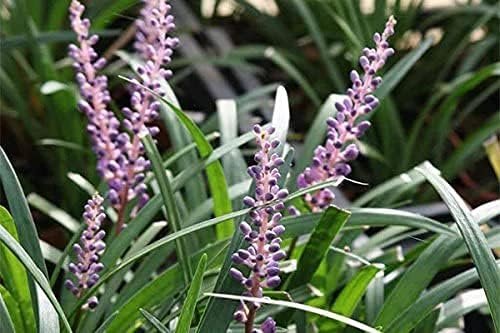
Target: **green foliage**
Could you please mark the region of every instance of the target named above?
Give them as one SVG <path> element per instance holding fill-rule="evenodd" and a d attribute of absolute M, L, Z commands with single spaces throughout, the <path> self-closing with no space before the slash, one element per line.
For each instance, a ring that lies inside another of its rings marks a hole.
<path fill-rule="evenodd" d="M 161 117 L 171 142 L 165 154 L 149 135 L 141 139 L 153 168 L 145 180 L 153 195 L 118 235 L 108 231 L 100 281 L 77 300 L 61 283 L 70 273 L 67 265 L 84 226 L 79 219 L 83 199 L 97 190 L 107 191 L 94 174 L 94 162 L 84 132 L 84 121 L 74 108 L 77 97 L 61 46 L 73 38 L 65 22 L 68 1 L 15 0 L 10 19 L 0 16 L 2 27 L 0 82 L 0 104 L 15 146 L 6 141 L 6 149 L 16 148 L 14 162 L 18 162 L 24 147 L 30 147 L 49 178 L 23 171 L 20 182 L 3 148 L 0 152 L 0 179 L 6 208 L 0 207 L 0 332 L 135 332 L 139 331 L 180 332 L 241 332 L 244 328 L 233 320 L 234 310 L 241 300 L 261 303 L 257 323 L 272 315 L 281 326 L 278 331 L 321 332 L 430 332 L 455 325 L 456 320 L 478 309 L 498 333 L 500 324 L 499 265 L 491 250 L 500 247 L 500 227 L 492 221 L 500 215 L 499 199 L 471 209 L 455 189 L 454 178 L 483 156 L 482 143 L 500 129 L 498 117 L 489 114 L 489 99 L 498 87 L 499 64 L 491 61 L 499 32 L 493 28 L 500 18 L 493 3 L 436 10 L 423 19 L 422 1 L 412 1 L 408 7 L 376 0 L 373 14 L 364 14 L 357 1 L 276 0 L 280 11 L 277 17 L 262 13 L 245 0 L 237 0 L 249 32 L 259 35 L 259 44 L 236 47 L 221 59 L 202 59 L 209 64 L 249 65 L 251 60 L 289 82 L 290 102 L 286 90 L 273 82 L 234 100 L 217 100 L 217 114 L 209 115 L 206 122 L 198 125 L 181 106 L 168 82 L 162 82 L 168 93 L 162 99 Z M 347 75 L 362 47 L 369 43 L 373 31 L 380 30 L 389 11 L 400 20 L 395 41 L 399 55 L 384 76 L 385 80 L 377 95 L 384 102 L 372 118 L 374 125 L 362 146 L 368 158 L 355 165 L 356 175 L 370 181 L 368 187 L 347 183 L 362 195 L 349 191 L 354 200 L 344 208 L 330 207 L 325 212 L 310 212 L 301 197 L 324 187 L 344 187 L 348 181 L 333 180 L 298 191 L 294 180 L 309 163 L 317 145 L 325 140 L 326 118 L 335 114 L 334 103 L 342 98 Z M 280 290 L 265 290 L 264 299 L 244 298 L 241 285 L 229 276 L 232 254 L 246 243 L 236 227 L 254 208 L 241 208 L 241 197 L 256 190 L 245 169 L 251 163 L 243 146 L 252 150 L 253 132 L 238 134 L 239 119 L 277 88 L 272 124 L 283 142 L 280 186 L 291 190 L 284 203 L 302 208 L 301 216 L 284 215 L 282 222 L 286 229 L 282 245 L 288 255 L 281 268 L 283 284 Z M 137 1 L 108 1 L 92 2 L 90 12 L 102 37 L 115 37 L 122 26 L 119 13 L 135 13 Z M 451 214 L 438 219 L 396 208 L 415 198 L 424 204 L 433 186 Z M 121 50 L 108 68 L 111 86 L 124 86 L 123 75 L 131 76 L 139 61 Z M 45 239 L 47 225 L 66 236 L 66 247 L 60 250 Z M 296 125 L 306 128 L 303 146 L 288 142 Z M 91 295 L 99 296 L 99 306 L 92 312 L 80 309 Z M 410 29 L 424 36 L 413 48 L 405 48 Z M 440 42 L 425 36 L 431 26 L 445 29 Z M 479 41 L 470 41 L 470 31 L 483 26 L 488 33 Z M 447 138 L 456 131 L 464 138 L 456 150 Z M 117 212 L 105 206 L 111 232 Z M 472 287 L 470 304 L 461 303 L 463 290 Z M 176 66 L 192 66 L 196 59 L 182 59 Z M 485 177 L 484 188 L 498 185 Z M 35 223 L 27 204 L 37 211 Z M 427 158 L 440 167 L 442 175 L 430 164 Z M 21 183 L 32 193 L 25 198 Z M 50 10 L 49 18 L 40 14 Z"/>

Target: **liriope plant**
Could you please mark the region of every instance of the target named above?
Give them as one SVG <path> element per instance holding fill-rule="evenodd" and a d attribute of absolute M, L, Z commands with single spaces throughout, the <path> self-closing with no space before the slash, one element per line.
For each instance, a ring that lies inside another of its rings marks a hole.
<path fill-rule="evenodd" d="M 364 49 L 359 63 L 364 73 L 351 72 L 352 86 L 343 97 L 328 105 L 317 144 L 299 155 L 286 141 L 289 116 L 288 102 L 284 88 L 278 88 L 272 123 L 255 125 L 252 130 L 213 148 L 211 142 L 217 135 L 205 134 L 180 108 L 167 82 L 172 73 L 163 67 L 169 63 L 173 48 L 180 42 L 170 34 L 174 27 L 169 3 L 164 0 L 145 0 L 137 25 L 135 56 L 129 63 L 138 76 L 122 81 L 130 87 L 130 106 L 112 112 L 106 77 L 99 73 L 106 65 L 94 49 L 98 39 L 89 33 L 90 21 L 82 16 L 85 9 L 77 0 L 70 2 L 70 18 L 78 43 L 70 47 L 81 98 L 79 105 L 88 120 L 87 131 L 92 141 L 103 186 L 94 186 L 81 175 L 70 175 L 73 181 L 92 196 L 84 208 L 83 223 L 41 197 L 32 194 L 26 198 L 8 157 L 0 150 L 0 178 L 9 210 L 0 207 L 0 332 L 173 332 L 264 332 L 292 331 L 347 332 L 355 329 L 367 332 L 426 332 L 459 325 L 458 320 L 473 310 L 489 309 L 491 330 L 500 330 L 499 267 L 491 250 L 499 246 L 499 227 L 490 222 L 500 214 L 499 199 L 471 209 L 430 163 L 424 163 L 370 190 L 343 210 L 335 206 L 333 191 L 349 175 L 351 161 L 359 155 L 358 138 L 370 127 L 364 115 L 375 111 L 378 103 L 374 94 L 382 79 L 375 74 L 394 51 L 388 43 L 396 21 L 390 16 L 383 33 L 374 35 L 375 49 Z M 362 207 L 382 199 L 396 202 L 405 192 L 416 189 L 427 180 L 451 211 L 449 224 L 404 209 Z M 164 158 L 159 152 L 152 137 L 159 131 L 152 123 L 162 111 L 173 117 L 194 142 Z M 40 239 L 26 201 L 66 229 L 73 237 L 63 252 Z M 190 194 L 185 184 L 204 171 L 212 197 L 187 210 Z M 247 169 L 223 170 L 222 165 L 245 164 L 240 147 L 255 140 L 253 159 Z M 175 168 L 181 158 L 196 150 L 200 156 L 189 168 Z M 228 186 L 221 171 L 237 173 L 241 182 Z M 216 233 L 216 226 L 235 223 L 235 233 Z M 412 238 L 422 241 L 403 253 L 401 242 Z M 231 212 L 221 212 L 220 207 L 231 207 L 231 201 L 243 204 Z M 465 296 L 474 299 L 472 307 L 461 302 Z M 310 166 L 303 170 L 294 170 L 294 163 Z M 228 138 L 228 127 L 221 126 L 221 134 Z M 448 278 L 436 279 L 440 272 L 450 273 Z M 232 159 L 234 163 L 219 163 L 222 157 Z M 301 163 L 303 156 L 313 157 Z M 224 109 L 229 115 L 235 109 Z"/>

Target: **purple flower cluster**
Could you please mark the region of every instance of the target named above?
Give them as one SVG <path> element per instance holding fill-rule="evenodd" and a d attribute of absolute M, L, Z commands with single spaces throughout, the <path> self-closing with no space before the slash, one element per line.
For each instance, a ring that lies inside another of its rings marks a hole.
<path fill-rule="evenodd" d="M 108 89 L 107 77 L 103 75 L 99 75 L 98 71 L 106 65 L 106 60 L 99 57 L 93 47 L 97 43 L 99 39 L 97 35 L 89 35 L 90 21 L 86 18 L 81 18 L 85 8 L 78 0 L 73 0 L 69 9 L 71 25 L 76 34 L 79 45 L 71 44 L 69 47 L 69 55 L 74 61 L 74 67 L 77 72 L 76 77 L 82 98 L 79 102 L 79 109 L 87 116 L 88 120 L 87 130 L 91 138 L 93 149 L 97 156 L 97 169 L 101 177 L 110 183 L 117 175 L 108 168 L 109 164 L 116 160 L 121 154 L 121 149 L 116 140 L 120 135 L 119 129 L 120 123 L 112 111 L 108 110 L 108 103 L 111 101 Z"/>
<path fill-rule="evenodd" d="M 137 68 L 139 77 L 132 86 L 131 107 L 126 107 L 122 109 L 126 118 L 123 123 L 126 129 L 132 133 L 132 138 L 124 135 L 121 143 L 125 148 L 125 156 L 114 166 L 120 170 L 120 176 L 110 189 L 109 197 L 112 203 L 117 206 L 136 197 L 139 199 L 138 204 L 132 213 L 141 208 L 149 199 L 144 182 L 144 172 L 150 168 L 150 162 L 144 157 L 144 148 L 141 141 L 141 137 L 149 133 L 153 136 L 159 132 L 159 127 L 147 125 L 158 118 L 160 104 L 150 92 L 138 84 L 148 88 L 160 95 L 165 94 L 161 86 L 161 80 L 167 79 L 172 75 L 171 71 L 164 68 L 171 60 L 172 51 L 178 44 L 178 38 L 169 37 L 169 33 L 175 28 L 173 16 L 169 14 L 171 7 L 166 0 L 144 0 L 145 5 L 141 11 L 141 16 L 136 22 L 138 29 L 134 46 L 145 63 Z M 117 207 L 119 214 L 119 222 L 123 221 L 119 213 L 123 213 L 124 207 Z"/>
<path fill-rule="evenodd" d="M 104 268 L 103 264 L 99 262 L 100 256 L 105 248 L 105 244 L 103 240 L 105 236 L 105 231 L 101 229 L 101 225 L 105 217 L 102 206 L 103 198 L 96 193 L 85 205 L 85 210 L 83 217 L 87 226 L 81 235 L 79 244 L 75 244 L 73 248 L 77 258 L 76 263 L 70 263 L 68 267 L 71 272 L 76 276 L 76 283 L 69 279 L 65 281 L 65 285 L 76 297 L 81 297 L 85 291 L 95 285 L 99 278 L 99 272 Z M 91 296 L 83 307 L 92 310 L 98 305 L 98 300 L 96 296 Z"/>
<path fill-rule="evenodd" d="M 107 196 L 111 204 L 118 212 L 117 232 L 121 231 L 125 218 L 125 206 L 137 197 L 138 201 L 132 212 L 132 216 L 149 200 L 144 182 L 144 172 L 149 169 L 150 163 L 145 157 L 141 137 L 149 133 L 153 136 L 159 132 L 158 127 L 148 125 L 158 117 L 160 105 L 148 90 L 136 84 L 132 85 L 131 105 L 122 109 L 125 117 L 123 124 L 127 131 L 120 131 L 120 123 L 113 113 L 107 106 L 110 101 L 106 76 L 97 74 L 106 64 L 105 59 L 99 58 L 93 47 L 99 39 L 96 35 L 89 36 L 90 20 L 81 17 L 85 9 L 79 1 L 73 0 L 70 7 L 70 18 L 72 27 L 77 35 L 78 45 L 70 45 L 69 53 L 75 62 L 77 73 L 76 77 L 82 97 L 78 107 L 86 114 L 89 122 L 87 129 L 92 139 L 93 147 L 98 159 L 97 168 L 99 173 L 107 182 L 109 189 Z M 171 6 L 165 0 L 144 0 L 145 4 L 137 23 L 138 30 L 134 46 L 145 63 L 137 69 L 139 76 L 136 82 L 164 96 L 160 81 L 173 75 L 171 71 L 164 68 L 171 60 L 171 56 L 179 39 L 167 36 L 175 27 L 173 16 L 169 14 Z"/>
<path fill-rule="evenodd" d="M 278 182 L 281 176 L 277 168 L 285 162 L 273 150 L 279 146 L 279 140 L 270 138 L 275 131 L 274 127 L 263 128 L 255 124 L 254 131 L 259 148 L 258 152 L 254 155 L 254 159 L 257 164 L 248 168 L 248 173 L 255 181 L 255 197 L 248 196 L 243 199 L 244 205 L 255 208 L 249 213 L 252 223 L 242 222 L 239 227 L 246 241 L 250 243 L 247 249 L 241 249 L 232 255 L 232 259 L 235 264 L 243 265 L 249 268 L 250 272 L 248 277 L 235 267 L 231 268 L 230 272 L 231 276 L 240 282 L 246 289 L 244 296 L 262 297 L 264 288 L 274 288 L 280 285 L 281 281 L 279 275 L 280 271 L 278 262 L 287 256 L 280 246 L 281 240 L 280 236 L 286 230 L 280 223 L 282 216 L 280 212 L 285 208 L 282 200 L 287 197 L 288 191 L 279 187 Z M 268 318 L 259 329 L 253 329 L 253 323 L 259 304 L 246 304 L 242 302 L 234 316 L 236 320 L 245 323 L 248 332 L 275 332 L 275 324 L 272 318 Z"/>
<path fill-rule="evenodd" d="M 327 121 L 328 128 L 326 142 L 315 149 L 312 164 L 299 175 L 297 182 L 298 188 L 305 188 L 318 183 L 348 175 L 352 171 L 349 162 L 357 158 L 359 151 L 355 141 L 361 137 L 370 126 L 370 122 L 364 121 L 356 122 L 357 118 L 371 112 L 378 106 L 379 101 L 372 93 L 378 88 L 382 81 L 381 77 L 376 75 L 377 71 L 382 68 L 388 57 L 394 54 L 394 49 L 389 47 L 388 38 L 394 34 L 395 19 L 391 16 L 387 22 L 382 35 L 375 33 L 373 39 L 376 44 L 375 48 L 365 48 L 359 62 L 363 70 L 362 76 L 354 69 L 350 75 L 352 87 L 347 90 L 347 98 L 341 103 L 334 104 L 337 110 L 336 118 L 330 117 Z M 321 211 L 330 205 L 335 197 L 331 189 L 323 189 L 305 196 L 305 200 L 313 211 Z"/>

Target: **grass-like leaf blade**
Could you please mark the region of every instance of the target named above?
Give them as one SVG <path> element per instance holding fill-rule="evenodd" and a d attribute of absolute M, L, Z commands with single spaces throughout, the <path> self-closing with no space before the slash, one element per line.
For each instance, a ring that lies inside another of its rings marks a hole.
<path fill-rule="evenodd" d="M 1 294 L 0 295 L 0 330 L 1 332 L 10 333 L 15 333 L 14 325 L 12 321 L 6 305 Z"/>
<path fill-rule="evenodd" d="M 345 324 L 356 328 L 362 331 L 369 333 L 381 333 L 380 331 L 360 322 L 344 316 L 322 309 L 302 304 L 291 302 L 279 300 L 274 300 L 267 298 L 260 298 L 248 297 L 236 295 L 221 294 L 213 293 L 204 293 L 208 296 L 221 298 L 230 300 L 239 301 L 241 300 L 250 302 L 254 302 L 279 306 L 282 306 L 307 312 L 311 313 L 337 321 L 341 322 Z"/>
<path fill-rule="evenodd" d="M 180 214 L 177 208 L 173 189 L 170 181 L 164 169 L 163 169 L 161 157 L 157 148 L 153 140 L 149 134 L 141 140 L 143 141 L 146 153 L 152 164 L 153 171 L 155 175 L 163 200 L 166 212 L 166 217 L 172 227 L 174 232 L 177 232 L 181 230 L 181 219 Z M 190 281 L 192 274 L 192 270 L 190 266 L 190 262 L 187 255 L 187 246 L 183 239 L 176 240 L 176 249 L 181 267 L 182 267 L 186 285 Z"/>
<path fill-rule="evenodd" d="M 319 221 L 316 225 L 297 263 L 297 269 L 286 286 L 287 289 L 292 289 L 304 284 L 308 283 L 318 268 L 325 255 L 337 234 L 338 234 L 350 216 L 350 212 L 331 206 L 323 213 Z"/>
<path fill-rule="evenodd" d="M 449 184 L 439 175 L 439 171 L 428 162 L 423 167 L 419 169 L 432 185 L 450 209 L 451 213 L 454 218 L 461 233 L 477 269 L 481 283 L 485 291 L 493 320 L 497 331 L 500 331 L 500 299 L 499 295 L 500 285 L 500 271 L 495 263 L 494 257 L 489 247 L 486 239 L 466 204 L 463 200 Z"/>
<path fill-rule="evenodd" d="M 205 253 L 201 258 L 193 278 L 181 311 L 179 318 L 178 324 L 176 329 L 176 333 L 189 333 L 196 306 L 200 292 L 202 287 L 203 277 L 206 268 L 207 262 L 207 256 Z"/>
<path fill-rule="evenodd" d="M 24 266 L 31 274 L 33 278 L 43 291 L 50 301 L 50 302 L 54 307 L 64 325 L 67 331 L 71 333 L 72 331 L 63 309 L 61 307 L 52 291 L 49 283 L 41 270 L 37 266 L 26 251 L 21 246 L 9 233 L 3 226 L 0 226 L 0 239 L 16 256 Z"/>
<path fill-rule="evenodd" d="M 6 248 L 2 245 L 0 245 L 0 274 L 3 278 L 3 284 L 16 301 L 19 307 L 20 312 L 23 318 L 23 329 L 27 331 L 32 331 L 36 330 L 35 318 L 32 306 L 31 307 L 32 301 L 30 295 L 27 274 L 23 266 L 14 255 Z M 8 211 L 4 207 L 0 206 L 0 225 L 2 226 L 11 234 L 14 239 L 18 240 L 18 236 L 14 222 Z"/>
<path fill-rule="evenodd" d="M 141 313 L 144 317 L 158 332 L 163 333 L 169 333 L 170 331 L 163 325 L 159 319 L 158 319 L 152 314 L 145 310 L 141 308 L 140 311 Z"/>

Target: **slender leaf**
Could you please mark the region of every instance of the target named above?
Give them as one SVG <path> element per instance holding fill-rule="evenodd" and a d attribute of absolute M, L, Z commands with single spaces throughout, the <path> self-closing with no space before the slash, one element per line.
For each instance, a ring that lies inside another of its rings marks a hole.
<path fill-rule="evenodd" d="M 72 332 L 71 328 L 67 320 L 63 310 L 57 301 L 57 300 L 50 287 L 50 285 L 43 273 L 37 266 L 26 251 L 21 246 L 9 233 L 3 226 L 0 226 L 0 240 L 11 250 L 30 273 L 38 285 L 43 291 L 54 307 L 68 332 Z M 50 317 L 43 317 L 43 320 L 47 320 Z M 42 312 L 47 311 L 45 308 Z"/>
<path fill-rule="evenodd" d="M 364 266 L 349 282 L 342 290 L 335 300 L 334 304 L 331 308 L 331 311 L 349 317 L 353 314 L 366 291 L 368 286 L 378 272 L 384 269 L 384 265 L 376 264 Z M 331 323 L 325 323 L 320 326 L 322 330 L 329 331 L 327 330 L 337 329 L 343 325 L 340 323 L 333 322 Z"/>
<path fill-rule="evenodd" d="M 215 216 L 220 216 L 232 211 L 232 207 L 228 193 L 226 180 L 222 166 L 219 161 L 215 161 L 214 163 L 207 166 L 206 171 L 209 185 L 214 201 L 214 212 Z M 195 123 L 181 110 L 168 100 L 156 94 L 150 90 L 155 96 L 163 101 L 175 114 L 191 135 L 198 148 L 199 153 L 202 158 L 209 156 L 213 151 L 212 147 L 205 137 L 203 133 Z M 231 235 L 234 231 L 233 221 L 227 221 L 225 224 L 224 235 Z M 131 80 L 126 79 L 128 82 L 133 83 Z"/>
<path fill-rule="evenodd" d="M 1 332 L 10 333 L 15 333 L 14 325 L 12 321 L 6 305 L 3 299 L 1 293 L 0 295 L 0 330 Z"/>
<path fill-rule="evenodd" d="M 316 271 L 333 241 L 344 225 L 350 216 L 350 212 L 331 206 L 323 213 L 319 221 L 316 225 L 297 263 L 297 270 L 292 276 L 290 280 L 286 285 L 286 289 L 292 289 L 309 282 Z"/>
<path fill-rule="evenodd" d="M 500 271 L 495 263 L 495 260 L 485 237 L 467 206 L 463 200 L 443 178 L 439 175 L 439 171 L 433 167 L 429 162 L 419 169 L 433 186 L 448 206 L 456 222 L 479 273 L 479 277 L 486 294 L 494 323 L 497 330 L 500 331 L 500 297 L 497 296 L 500 289 Z"/>
<path fill-rule="evenodd" d="M 380 333 L 380 331 L 362 323 L 341 315 L 321 309 L 310 306 L 292 302 L 278 300 L 274 300 L 266 298 L 260 298 L 248 297 L 236 295 L 221 294 L 213 293 L 205 293 L 205 295 L 215 297 L 231 300 L 238 301 L 244 301 L 261 303 L 287 307 L 311 313 L 333 320 L 341 322 L 345 324 L 356 328 L 362 331 L 372 333 Z"/>
<path fill-rule="evenodd" d="M 166 216 L 172 227 L 174 232 L 177 232 L 181 230 L 180 214 L 177 208 L 173 190 L 171 183 L 166 174 L 163 168 L 160 154 L 150 135 L 149 135 L 142 139 L 148 158 L 152 163 L 153 171 L 159 186 L 166 212 Z M 192 269 L 187 254 L 187 245 L 184 240 L 178 239 L 180 240 L 176 240 L 176 249 L 183 272 L 186 285 L 190 281 L 192 274 Z"/>
<path fill-rule="evenodd" d="M 201 258 L 195 273 L 194 275 L 180 314 L 179 319 L 176 330 L 176 332 L 181 333 L 189 333 L 190 331 L 191 323 L 193 319 L 196 306 L 201 289 L 203 280 L 203 276 L 206 268 L 207 259 L 207 255 L 205 253 Z"/>
<path fill-rule="evenodd" d="M 153 315 L 147 311 L 143 309 L 139 309 L 141 313 L 156 330 L 161 333 L 167 333 L 171 332 L 162 324 L 162 322 Z"/>
<path fill-rule="evenodd" d="M 27 274 L 23 266 L 14 255 L 6 248 L 2 245 L 0 245 L 0 274 L 3 278 L 3 283 L 9 293 L 16 301 L 19 307 L 20 312 L 23 318 L 23 329 L 27 331 L 32 331 L 36 330 L 36 325 L 35 318 L 32 306 L 31 307 L 32 301 L 30 295 Z M 18 240 L 18 234 L 16 230 L 14 222 L 8 212 L 4 207 L 0 206 L 0 225 L 6 229 L 14 239 Z"/>
<path fill-rule="evenodd" d="M 438 305 L 444 302 L 461 290 L 477 282 L 478 280 L 478 274 L 476 268 L 472 268 L 440 283 L 430 289 L 417 300 L 409 306 L 404 308 L 393 318 L 391 323 L 384 332 L 391 333 L 402 333 L 409 332 L 428 314 Z M 497 267 L 500 267 L 500 261 L 496 262 Z"/>

